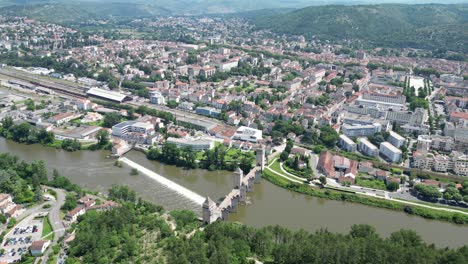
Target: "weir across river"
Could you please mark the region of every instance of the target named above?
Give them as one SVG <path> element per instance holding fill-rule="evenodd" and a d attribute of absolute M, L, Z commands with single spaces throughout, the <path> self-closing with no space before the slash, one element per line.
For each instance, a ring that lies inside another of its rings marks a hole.
<path fill-rule="evenodd" d="M 168 179 L 142 166 L 137 163 L 132 161 L 122 156 L 119 160 L 129 166 L 136 169 L 140 172 L 153 179 L 170 189 L 189 199 L 190 200 L 199 205 L 202 205 L 205 200 L 205 198 L 194 192 Z"/>
<path fill-rule="evenodd" d="M 239 168 L 233 173 L 233 188 L 224 198 L 220 204 L 216 204 L 209 196 L 205 198 L 194 192 L 162 176 L 127 158 L 123 157 L 119 158 L 120 161 L 144 174 L 160 183 L 170 189 L 187 198 L 202 207 L 203 221 L 206 223 L 211 223 L 220 220 L 227 220 L 229 213 L 237 211 L 237 206 L 241 203 L 245 203 L 247 198 L 247 192 L 253 191 L 254 184 L 260 181 L 262 171 L 265 165 L 265 148 L 260 148 L 256 150 L 256 165 L 248 174 L 244 176 L 244 172 Z"/>

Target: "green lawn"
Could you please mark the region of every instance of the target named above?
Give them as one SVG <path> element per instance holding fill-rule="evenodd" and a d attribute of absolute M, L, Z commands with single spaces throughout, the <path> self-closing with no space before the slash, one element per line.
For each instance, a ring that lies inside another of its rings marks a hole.
<path fill-rule="evenodd" d="M 385 181 L 379 180 L 365 179 L 358 177 L 356 179 L 356 185 L 369 188 L 376 189 L 386 190 L 386 186 L 384 182 Z"/>
<path fill-rule="evenodd" d="M 42 239 L 51 240 L 53 240 L 54 236 L 53 230 L 48 217 L 44 217 L 43 220 L 43 224 Z"/>

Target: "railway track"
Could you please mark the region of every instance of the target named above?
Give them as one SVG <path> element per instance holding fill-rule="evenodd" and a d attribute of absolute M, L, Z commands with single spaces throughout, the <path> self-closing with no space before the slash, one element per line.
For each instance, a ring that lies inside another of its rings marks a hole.
<path fill-rule="evenodd" d="M 58 93 L 69 95 L 76 97 L 82 98 L 86 98 L 88 97 L 84 90 L 82 91 L 81 91 L 76 88 L 69 86 L 65 86 L 61 84 L 59 85 L 64 87 L 59 87 L 55 85 L 53 85 L 53 82 L 46 82 L 42 81 L 31 80 L 31 77 L 27 77 L 19 74 L 9 73 L 11 72 L 0 71 L 0 75 L 30 83 L 33 85 L 44 87 L 48 89 L 52 90 Z"/>

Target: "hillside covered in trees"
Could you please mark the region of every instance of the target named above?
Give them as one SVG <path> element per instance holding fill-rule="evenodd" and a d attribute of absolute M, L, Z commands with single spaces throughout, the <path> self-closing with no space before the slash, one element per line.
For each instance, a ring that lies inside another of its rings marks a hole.
<path fill-rule="evenodd" d="M 345 40 L 359 40 L 364 44 L 386 47 L 407 47 L 432 49 L 444 47 L 449 50 L 468 53 L 468 5 L 438 5 L 434 4 L 422 5 L 411 5 L 381 4 L 383 5 L 341 6 L 330 6 L 308 7 L 283 14 L 268 16 L 261 15 L 251 19 L 259 29 L 270 29 L 278 33 L 298 35 L 303 35 L 310 39 L 314 37 L 318 39 L 334 41 Z"/>
<path fill-rule="evenodd" d="M 322 230 L 312 233 L 301 231 L 294 232 L 279 226 L 268 227 L 257 229 L 240 224 L 221 222 L 202 227 L 192 211 L 173 211 L 166 214 L 162 208 L 136 199 L 126 187 L 121 187 L 110 193 L 123 205 L 113 210 L 105 212 L 90 212 L 80 218 L 75 240 L 71 243 L 68 263 L 221 263 L 254 263 L 254 259 L 269 263 L 445 263 L 468 263 L 468 246 L 457 249 L 437 249 L 432 245 L 425 244 L 419 235 L 409 230 L 403 230 L 393 233 L 388 239 L 381 238 L 370 225 L 354 225 L 349 234 L 337 234 Z"/>

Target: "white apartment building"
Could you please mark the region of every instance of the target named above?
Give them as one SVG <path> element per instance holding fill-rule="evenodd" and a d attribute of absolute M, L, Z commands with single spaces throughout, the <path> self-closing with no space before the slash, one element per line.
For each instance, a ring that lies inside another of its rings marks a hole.
<path fill-rule="evenodd" d="M 401 136 L 397 133 L 393 131 L 389 131 L 390 135 L 388 139 L 388 143 L 389 142 L 394 146 L 397 148 L 399 148 L 406 144 L 406 140 L 405 138 Z"/>
<path fill-rule="evenodd" d="M 374 157 L 378 157 L 379 153 L 379 149 L 369 141 L 368 140 L 367 138 L 359 138 L 358 140 L 359 142 L 358 147 L 360 152 L 367 156 Z"/>
<path fill-rule="evenodd" d="M 382 131 L 382 125 L 378 123 L 373 123 L 375 124 L 365 125 L 360 125 L 356 124 L 352 125 L 346 124 L 342 125 L 342 133 L 349 137 L 355 137 L 370 136 Z"/>
<path fill-rule="evenodd" d="M 402 156 L 402 154 L 401 150 L 392 145 L 392 144 L 388 142 L 384 142 L 380 144 L 380 153 L 389 160 L 394 163 L 395 163 L 401 160 Z"/>
<path fill-rule="evenodd" d="M 351 139 L 345 135 L 340 135 L 339 138 L 339 144 L 343 150 L 350 151 L 348 152 L 353 152 L 357 150 L 357 144 Z"/>
<path fill-rule="evenodd" d="M 149 123 L 140 122 L 134 121 L 126 121 L 116 125 L 112 127 L 112 135 L 119 138 L 132 142 L 141 143 L 148 143 L 147 140 L 149 137 L 155 134 L 155 130 L 153 125 Z"/>
<path fill-rule="evenodd" d="M 161 105 L 165 105 L 166 103 L 164 96 L 158 91 L 151 91 L 149 94 L 150 98 L 150 102 L 153 104 Z"/>
<path fill-rule="evenodd" d="M 233 136 L 232 139 L 235 140 L 247 141 L 256 143 L 257 142 L 262 139 L 262 131 L 257 129 L 250 128 L 248 127 L 242 126 L 238 128 L 236 132 Z"/>

